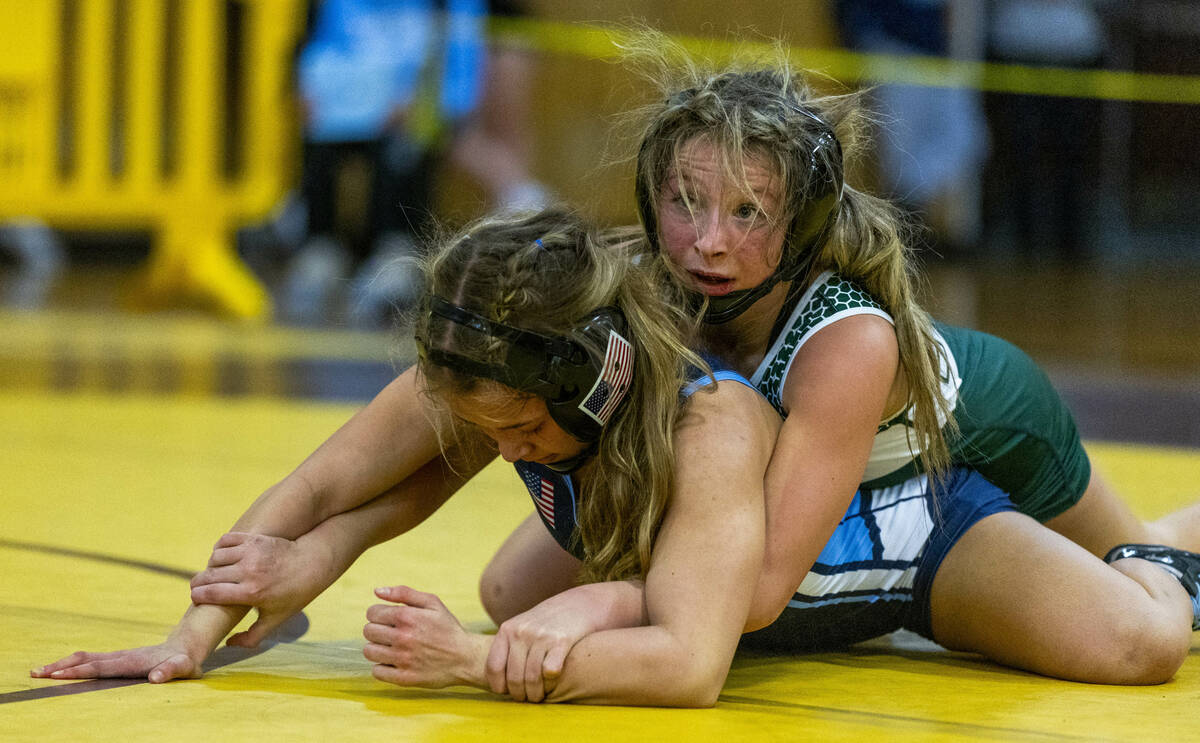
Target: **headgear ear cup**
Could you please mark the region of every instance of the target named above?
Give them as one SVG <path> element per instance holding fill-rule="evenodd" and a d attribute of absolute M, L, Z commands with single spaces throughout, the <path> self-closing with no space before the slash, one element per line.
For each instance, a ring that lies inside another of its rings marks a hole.
<path fill-rule="evenodd" d="M 491 321 L 434 295 L 428 308 L 432 315 L 450 321 L 461 329 L 505 341 L 509 346 L 503 364 L 479 361 L 449 348 L 436 348 L 431 338 L 418 339 L 419 348 L 432 362 L 472 376 L 487 378 L 543 398 L 550 415 L 562 429 L 580 441 L 591 442 L 598 439 L 604 427 L 625 402 L 632 379 L 634 360 L 633 344 L 628 340 L 624 315 L 615 307 L 599 308 L 577 323 L 568 336 L 551 336 Z"/>
<path fill-rule="evenodd" d="M 814 123 L 820 131 L 815 145 L 808 153 L 808 174 L 803 204 L 791 221 L 788 232 L 788 256 L 792 265 L 780 264 L 783 281 L 797 278 L 811 266 L 833 225 L 840 207 L 844 186 L 843 155 L 841 145 L 833 130 L 821 117 L 801 106 L 795 109 Z"/>
<path fill-rule="evenodd" d="M 576 393 L 560 401 L 547 402 L 550 414 L 562 428 L 581 440 L 592 441 L 598 438 L 603 428 L 625 401 L 631 384 L 634 365 L 634 349 L 627 335 L 625 318 L 616 308 L 606 307 L 597 310 L 576 326 L 573 337 L 585 339 L 587 344 L 580 343 L 587 356 L 587 365 L 559 366 L 564 376 L 568 376 Z"/>

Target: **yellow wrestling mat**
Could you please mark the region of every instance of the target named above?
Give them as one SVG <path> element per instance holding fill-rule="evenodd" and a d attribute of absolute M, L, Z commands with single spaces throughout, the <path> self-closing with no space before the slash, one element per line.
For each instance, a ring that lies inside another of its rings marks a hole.
<path fill-rule="evenodd" d="M 510 467 L 494 464 L 421 528 L 368 553 L 344 577 L 290 626 L 296 636 L 254 656 L 218 650 L 215 667 L 203 679 L 152 685 L 142 682 L 60 682 L 30 679 L 28 670 L 80 649 L 102 651 L 153 643 L 162 639 L 187 605 L 187 574 L 205 564 L 212 544 L 261 490 L 285 474 L 354 411 L 354 406 L 256 397 L 46 391 L 15 384 L 0 392 L 0 577 L 0 740 L 7 741 L 415 740 L 427 741 L 600 740 L 1200 740 L 1200 662 L 1196 648 L 1172 683 L 1145 689 L 1065 683 L 1003 668 L 969 655 L 946 652 L 913 636 L 894 636 L 845 652 L 792 657 L 739 655 L 715 710 L 676 710 L 519 704 L 472 689 L 404 690 L 374 680 L 361 653 L 363 616 L 375 586 L 404 583 L 435 593 L 472 629 L 490 628 L 475 591 L 480 569 L 502 540 L 532 508 Z M 1196 498 L 1200 476 L 1200 451 L 1096 444 L 1095 461 L 1148 518 Z"/>

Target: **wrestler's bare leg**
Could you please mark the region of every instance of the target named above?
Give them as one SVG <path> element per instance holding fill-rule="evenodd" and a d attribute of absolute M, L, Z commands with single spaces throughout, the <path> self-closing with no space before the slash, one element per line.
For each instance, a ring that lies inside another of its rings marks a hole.
<path fill-rule="evenodd" d="M 1141 520 L 1118 495 L 1110 483 L 1093 469 L 1087 490 L 1078 502 L 1065 512 L 1045 522 L 1046 526 L 1080 545 L 1097 556 L 1103 556 L 1116 545 L 1126 543 L 1163 544 L 1200 553 L 1200 502 L 1188 506 L 1152 522 Z"/>

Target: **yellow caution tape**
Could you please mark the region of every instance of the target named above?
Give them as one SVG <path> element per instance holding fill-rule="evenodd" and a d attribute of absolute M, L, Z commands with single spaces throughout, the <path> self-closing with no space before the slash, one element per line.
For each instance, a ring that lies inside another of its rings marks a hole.
<path fill-rule="evenodd" d="M 782 47 L 792 63 L 846 83 L 904 84 L 931 87 L 968 87 L 991 92 L 1160 103 L 1200 104 L 1200 76 L 1153 74 L 1122 71 L 1050 67 L 957 60 L 930 56 L 863 53 L 840 49 L 801 47 Z M 490 23 L 491 32 L 507 44 L 542 53 L 572 55 L 589 59 L 608 60 L 620 58 L 622 42 L 632 38 L 632 32 L 592 25 L 527 19 L 495 18 Z M 773 44 L 750 41 L 730 41 L 673 35 L 672 39 L 688 52 L 718 64 L 746 55 L 769 56 L 777 50 Z"/>

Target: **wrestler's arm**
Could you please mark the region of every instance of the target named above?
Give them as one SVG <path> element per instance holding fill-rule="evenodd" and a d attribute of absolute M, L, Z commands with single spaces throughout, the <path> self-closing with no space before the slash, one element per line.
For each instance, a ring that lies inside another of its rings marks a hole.
<path fill-rule="evenodd" d="M 437 456 L 440 450 L 433 414 L 428 408 L 414 367 L 403 372 L 280 482 L 265 491 L 237 521 L 231 531 L 258 533 L 295 539 L 332 516 L 349 511 L 381 495 Z"/>
<path fill-rule="evenodd" d="M 259 615 L 251 627 L 230 637 L 227 644 L 255 648 L 268 634 L 307 605 L 337 579 L 370 547 L 392 539 L 423 522 L 468 480 L 495 457 L 492 447 L 467 445 L 466 451 L 454 450 L 446 457 L 438 456 L 380 496 L 352 510 L 328 518 L 295 540 L 238 532 L 225 534 L 217 544 L 207 568 L 191 579 L 193 603 L 253 606 Z"/>
<path fill-rule="evenodd" d="M 436 433 L 420 389 L 415 370 L 411 368 L 392 382 L 288 476 L 262 494 L 236 522 L 233 531 L 294 539 L 308 533 L 331 517 L 355 509 L 389 491 L 435 458 L 439 451 Z M 103 654 L 78 652 L 34 671 L 34 677 L 89 678 L 104 676 L 145 676 L 155 682 L 200 674 L 200 664 L 249 610 L 246 606 L 191 605 L 163 644 Z M 410 508 L 417 513 L 431 513 L 445 498 L 437 492 L 410 492 Z"/>
<path fill-rule="evenodd" d="M 722 382 L 715 392 L 693 394 L 676 434 L 676 482 L 644 586 L 647 626 L 599 632 L 585 637 L 571 649 L 549 701 L 708 707 L 716 702 L 739 639 L 760 564 L 764 530 L 762 479 L 779 419 L 758 393 L 738 383 Z"/>
<path fill-rule="evenodd" d="M 745 629 L 749 632 L 771 624 L 785 608 L 844 515 L 862 479 L 878 425 L 899 369 L 899 353 L 894 329 L 885 319 L 863 314 L 836 322 L 816 333 L 799 351 L 783 387 L 783 403 L 788 413 L 774 447 L 766 476 L 766 531 L 764 559 Z"/>
<path fill-rule="evenodd" d="M 676 435 L 676 481 L 644 585 L 646 626 L 600 631 L 586 636 L 573 646 L 548 700 L 637 705 L 704 706 L 715 704 L 740 636 L 761 559 L 764 527 L 762 481 L 780 419 L 758 393 L 738 383 L 722 383 L 714 393 L 698 393 L 690 399 Z M 465 631 L 436 596 L 402 586 L 378 590 L 378 596 L 394 604 L 371 606 L 367 615 L 365 657 L 374 662 L 373 675 L 392 684 L 435 687 L 459 683 L 489 688 L 484 667 L 493 638 Z"/>

